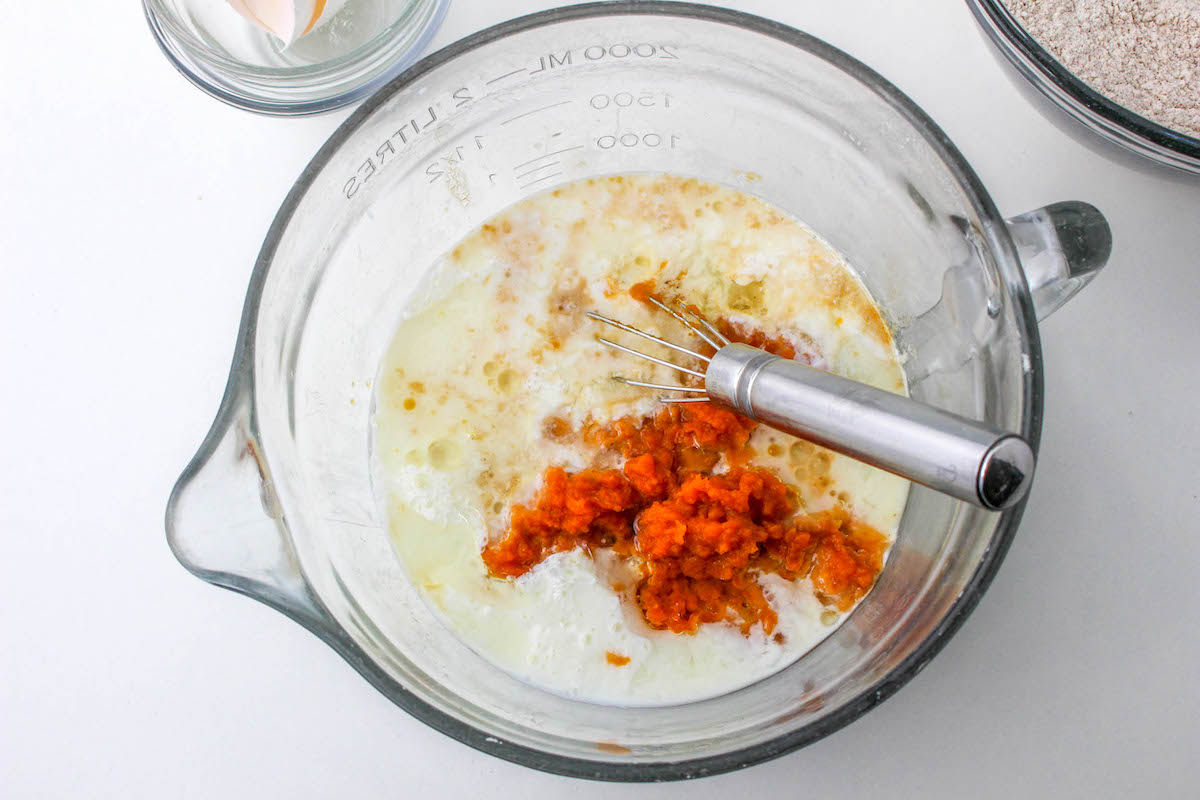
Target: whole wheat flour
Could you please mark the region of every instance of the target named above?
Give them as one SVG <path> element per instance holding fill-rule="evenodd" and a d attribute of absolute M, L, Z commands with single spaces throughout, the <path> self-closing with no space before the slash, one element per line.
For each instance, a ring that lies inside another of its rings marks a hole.
<path fill-rule="evenodd" d="M 1200 0 L 1005 0 L 1009 9 L 1031 35 L 1070 71 L 1102 95 L 1136 113 L 1180 133 L 1200 138 Z"/>

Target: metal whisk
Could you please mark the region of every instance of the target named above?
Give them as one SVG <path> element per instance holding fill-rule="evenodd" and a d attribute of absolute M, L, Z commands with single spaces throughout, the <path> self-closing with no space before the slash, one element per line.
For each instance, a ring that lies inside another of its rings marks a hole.
<path fill-rule="evenodd" d="M 711 357 L 594 312 L 586 312 L 591 319 L 653 342 L 701 362 L 701 369 L 692 369 L 598 336 L 602 344 L 701 380 L 704 386 L 661 384 L 618 377 L 629 385 L 686 395 L 660 397 L 665 403 L 718 402 L 752 419 L 878 467 L 991 511 L 1013 507 L 1027 492 L 1036 460 L 1031 445 L 1018 435 L 864 384 L 728 339 L 699 313 L 681 303 L 677 309 L 649 296 L 645 300 L 666 313 L 715 350 Z"/>

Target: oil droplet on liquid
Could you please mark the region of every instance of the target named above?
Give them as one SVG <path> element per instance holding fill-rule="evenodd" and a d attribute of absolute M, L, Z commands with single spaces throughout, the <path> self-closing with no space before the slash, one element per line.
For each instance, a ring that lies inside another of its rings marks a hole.
<path fill-rule="evenodd" d="M 798 441 L 789 447 L 789 456 L 792 462 L 798 462 L 810 455 L 815 449 L 811 443 L 802 441 Z"/>
<path fill-rule="evenodd" d="M 514 370 L 506 369 L 497 376 L 497 385 L 500 391 L 507 393 L 512 392 L 517 386 L 519 376 Z"/>
<path fill-rule="evenodd" d="M 430 465 L 436 469 L 442 470 L 451 469 L 458 466 L 461 462 L 461 451 L 457 444 L 448 440 L 438 440 L 429 445 L 428 452 Z"/>

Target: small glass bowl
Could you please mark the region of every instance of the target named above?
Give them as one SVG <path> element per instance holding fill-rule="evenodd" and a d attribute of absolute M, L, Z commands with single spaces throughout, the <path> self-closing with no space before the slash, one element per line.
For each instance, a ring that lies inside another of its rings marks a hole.
<path fill-rule="evenodd" d="M 276 37 L 249 24 L 224 0 L 143 0 L 145 14 L 156 40 L 169 60 L 188 80 L 208 94 L 237 107 L 263 114 L 293 116 L 321 113 L 359 100 L 375 91 L 410 65 L 424 49 L 444 16 L 450 0 L 351 0 L 331 19 L 287 47 Z"/>
<path fill-rule="evenodd" d="M 1034 39 L 999 0 L 967 0 L 976 20 L 997 50 L 1024 80 L 1017 83 L 1023 89 L 1031 86 L 1054 106 L 1089 130 L 1088 138 L 1095 135 L 1157 163 L 1200 175 L 1200 139 L 1170 129 L 1137 114 L 1098 93 L 1068 70 Z M 1080 125 L 1071 125 L 1072 132 L 1080 132 Z"/>

